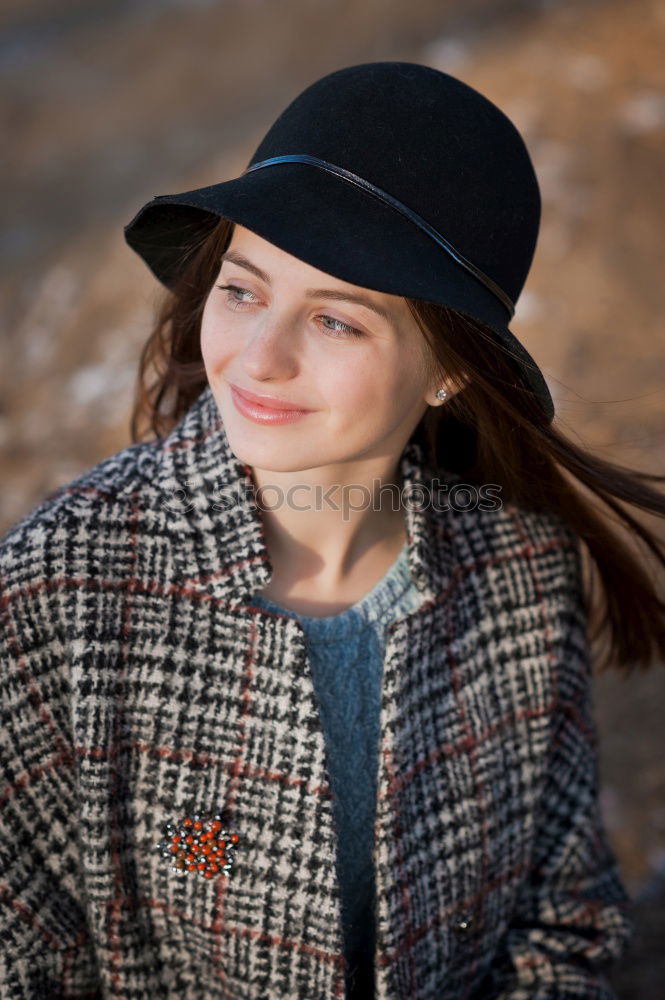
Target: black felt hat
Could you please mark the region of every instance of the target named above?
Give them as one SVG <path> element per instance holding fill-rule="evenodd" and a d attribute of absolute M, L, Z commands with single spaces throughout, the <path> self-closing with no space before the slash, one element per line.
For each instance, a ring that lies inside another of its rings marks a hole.
<path fill-rule="evenodd" d="M 532 261 L 539 229 L 541 205 L 537 178 L 523 138 L 508 117 L 485 96 L 452 75 L 418 63 L 383 61 L 350 66 L 334 71 L 309 85 L 277 116 L 240 177 L 190 191 L 157 196 L 141 208 L 124 230 L 126 240 L 164 285 L 170 288 L 187 260 L 187 247 L 196 247 L 222 216 L 230 219 L 314 267 L 346 281 L 378 291 L 445 304 L 486 324 L 509 350 L 522 377 L 537 398 L 548 421 L 554 417 L 553 400 L 539 367 L 508 328 Z"/>

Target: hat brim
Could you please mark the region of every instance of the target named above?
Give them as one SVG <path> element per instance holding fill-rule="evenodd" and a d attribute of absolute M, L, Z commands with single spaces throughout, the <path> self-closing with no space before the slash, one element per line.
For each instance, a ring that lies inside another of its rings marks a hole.
<path fill-rule="evenodd" d="M 177 194 L 158 196 L 143 206 L 124 229 L 125 241 L 140 256 L 161 283 L 171 289 L 189 254 L 223 217 L 245 227 L 286 252 L 343 281 L 380 292 L 443 304 L 486 324 L 511 353 L 525 383 L 534 392 L 549 422 L 555 414 L 550 391 L 536 362 L 508 328 L 506 307 L 488 288 L 417 225 L 388 204 L 343 179 L 308 164 L 287 162 L 252 172 L 221 183 Z"/>

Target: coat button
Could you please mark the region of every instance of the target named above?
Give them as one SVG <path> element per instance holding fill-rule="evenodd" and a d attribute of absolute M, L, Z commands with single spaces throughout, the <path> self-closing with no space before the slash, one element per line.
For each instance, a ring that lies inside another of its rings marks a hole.
<path fill-rule="evenodd" d="M 468 931 L 473 923 L 473 915 L 470 913 L 466 913 L 464 917 L 457 921 L 455 925 L 455 930 L 461 933 L 464 933 Z"/>

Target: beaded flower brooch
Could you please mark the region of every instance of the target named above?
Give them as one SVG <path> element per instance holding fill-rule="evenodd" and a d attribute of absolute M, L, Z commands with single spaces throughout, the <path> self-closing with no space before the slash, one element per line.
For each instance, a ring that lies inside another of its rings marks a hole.
<path fill-rule="evenodd" d="M 239 834 L 228 829 L 225 823 L 225 814 L 221 812 L 197 814 L 185 817 L 176 823 L 166 823 L 163 838 L 156 846 L 162 857 L 172 861 L 172 871 L 180 875 L 197 873 L 207 878 L 212 878 L 221 873 L 228 873 L 232 867 Z"/>

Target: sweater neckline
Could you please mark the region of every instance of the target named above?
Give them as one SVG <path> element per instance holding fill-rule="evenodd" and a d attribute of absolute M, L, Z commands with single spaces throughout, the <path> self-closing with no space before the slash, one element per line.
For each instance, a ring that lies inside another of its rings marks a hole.
<path fill-rule="evenodd" d="M 380 580 L 361 598 L 347 609 L 332 615 L 310 616 L 284 607 L 258 592 L 253 595 L 252 601 L 257 606 L 296 618 L 306 627 L 313 631 L 326 632 L 341 629 L 345 632 L 361 630 L 366 624 L 383 619 L 413 583 L 408 564 L 408 543 L 405 542 L 397 557 Z"/>

